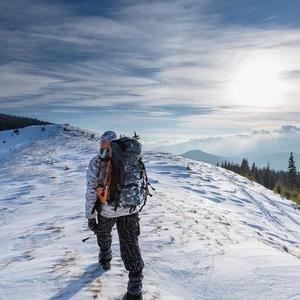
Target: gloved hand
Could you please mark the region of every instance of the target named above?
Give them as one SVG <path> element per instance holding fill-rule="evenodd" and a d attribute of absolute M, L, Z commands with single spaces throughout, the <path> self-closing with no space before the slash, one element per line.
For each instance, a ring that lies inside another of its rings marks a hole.
<path fill-rule="evenodd" d="M 95 218 L 91 218 L 93 219 L 88 219 L 88 226 L 91 231 L 96 232 L 97 232 L 98 228 L 98 226 L 97 222 Z"/>

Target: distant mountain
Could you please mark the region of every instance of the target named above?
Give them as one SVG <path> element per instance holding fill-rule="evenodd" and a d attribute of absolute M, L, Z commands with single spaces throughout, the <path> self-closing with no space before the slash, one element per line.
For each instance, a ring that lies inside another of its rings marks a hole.
<path fill-rule="evenodd" d="M 221 164 L 223 161 L 228 160 L 233 161 L 225 157 L 219 156 L 212 154 L 199 150 L 192 150 L 180 155 L 186 158 L 192 159 L 197 161 L 201 161 L 216 165 L 217 163 Z"/>
<path fill-rule="evenodd" d="M 43 121 L 36 119 L 31 118 L 23 117 L 12 115 L 0 113 L 0 131 L 5 130 L 21 128 L 23 128 L 27 126 L 36 125 L 42 125 L 51 124 L 51 123 Z"/>
<path fill-rule="evenodd" d="M 174 154 L 178 154 L 185 153 L 189 151 L 192 151 L 196 149 L 202 149 L 208 146 L 211 146 L 208 148 L 213 149 L 218 148 L 214 146 L 217 145 L 221 140 L 222 142 L 222 138 L 216 137 L 212 137 L 210 138 L 196 139 L 192 139 L 188 141 L 184 142 L 167 145 L 157 146 L 150 150 L 152 150 L 160 152 L 165 152 Z"/>

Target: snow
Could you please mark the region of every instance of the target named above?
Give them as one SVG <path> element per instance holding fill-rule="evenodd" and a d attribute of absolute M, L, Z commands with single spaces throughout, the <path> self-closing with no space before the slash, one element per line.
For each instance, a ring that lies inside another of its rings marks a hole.
<path fill-rule="evenodd" d="M 141 213 L 141 229 L 140 244 L 145 264 L 145 299 L 300 299 L 300 217 L 300 211 L 294 204 L 259 185 L 222 168 L 165 153 L 145 152 L 144 157 L 150 179 L 156 190 Z M 66 132 L 63 126 L 48 125 L 43 132 L 40 125 L 21 129 L 18 137 L 11 137 L 11 131 L 0 132 L 0 140 L 6 139 L 7 143 L 0 145 L 1 186 L 0 207 L 1 242 L 0 247 L 0 299 L 119 299 L 126 292 L 127 275 L 120 257 L 117 234 L 114 228 L 112 269 L 104 273 L 97 264 L 98 248 L 94 237 L 82 244 L 81 239 L 90 235 L 84 216 L 85 175 L 88 161 L 97 151 L 97 141 L 87 132 L 71 127 Z M 188 164 L 191 170 L 185 169 Z"/>
<path fill-rule="evenodd" d="M 43 126 L 37 125 L 33 126 L 29 126 L 24 128 L 18 129 L 19 133 L 15 133 L 14 130 L 10 130 L 0 131 L 0 156 L 8 155 L 10 152 L 28 144 L 33 141 L 45 138 L 50 135 L 51 136 L 63 128 L 59 125 L 45 125 Z"/>

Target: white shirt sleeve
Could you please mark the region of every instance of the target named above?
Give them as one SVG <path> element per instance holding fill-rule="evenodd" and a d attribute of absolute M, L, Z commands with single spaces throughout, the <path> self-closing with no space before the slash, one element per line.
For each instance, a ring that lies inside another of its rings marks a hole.
<path fill-rule="evenodd" d="M 97 197 L 95 189 L 97 188 L 98 182 L 97 173 L 99 172 L 98 167 L 99 169 L 98 161 L 98 157 L 94 157 L 90 162 L 87 171 L 87 185 L 85 197 L 86 198 L 85 205 L 85 215 L 88 219 L 97 217 L 96 216 L 96 212 L 95 211 L 92 215 L 92 211 L 96 201 L 97 201 Z"/>

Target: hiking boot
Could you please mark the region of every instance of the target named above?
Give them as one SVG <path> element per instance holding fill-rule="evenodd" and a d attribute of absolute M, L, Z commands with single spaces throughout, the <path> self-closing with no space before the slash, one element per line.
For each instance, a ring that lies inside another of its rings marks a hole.
<path fill-rule="evenodd" d="M 101 252 L 100 252 L 98 257 L 98 261 L 100 265 L 101 265 L 104 270 L 106 270 L 106 271 L 111 269 L 111 258 L 102 258 Z"/>
<path fill-rule="evenodd" d="M 132 298 L 127 298 L 130 299 L 143 299 L 138 297 L 141 297 L 143 291 L 143 287 L 142 283 L 143 279 L 143 272 L 142 270 L 139 272 L 129 272 L 129 279 L 127 289 L 128 293 L 127 294 Z"/>
<path fill-rule="evenodd" d="M 138 295 L 133 295 L 127 292 L 123 299 L 124 300 L 143 300 L 143 296 L 142 294 Z"/>
<path fill-rule="evenodd" d="M 111 260 L 107 260 L 101 259 L 100 262 L 99 262 L 103 269 L 103 270 L 107 271 L 111 269 Z"/>

